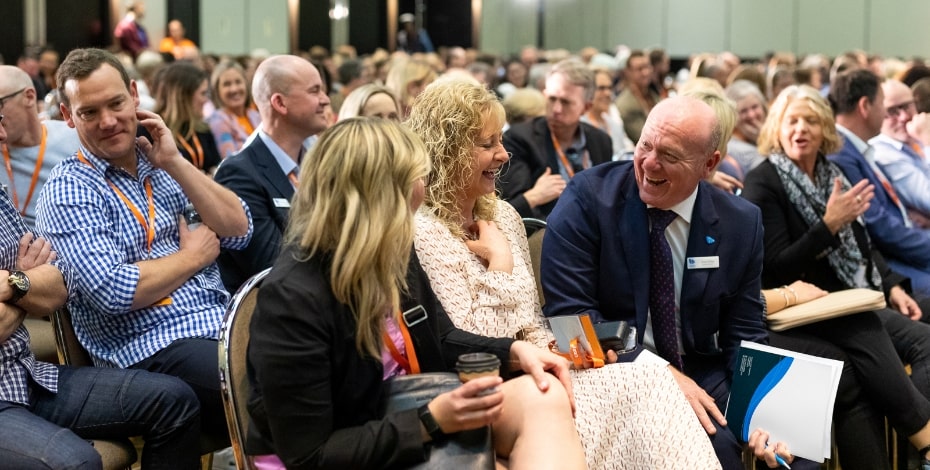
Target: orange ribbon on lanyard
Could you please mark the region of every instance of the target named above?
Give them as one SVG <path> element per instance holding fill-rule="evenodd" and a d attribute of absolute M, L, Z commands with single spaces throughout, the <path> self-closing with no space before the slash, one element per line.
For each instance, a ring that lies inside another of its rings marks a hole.
<path fill-rule="evenodd" d="M 387 332 L 383 332 L 382 337 L 390 352 L 395 361 L 404 369 L 407 374 L 420 374 L 420 369 L 409 331 L 403 316 L 398 313 L 395 321 L 403 336 L 406 356 L 402 355 Z"/>
<path fill-rule="evenodd" d="M 193 134 L 194 147 L 196 148 L 196 152 L 180 134 L 175 133 L 178 140 L 191 157 L 192 163 L 199 169 L 203 170 L 204 160 L 204 152 L 199 139 L 196 133 Z"/>
<path fill-rule="evenodd" d="M 2 152 L 4 157 L 6 170 L 8 174 L 10 185 L 9 190 L 14 205 L 21 215 L 25 216 L 28 205 L 34 193 L 41 170 L 47 141 L 47 129 L 45 125 L 42 126 L 42 134 L 40 146 L 28 192 L 22 208 L 20 209 L 16 187 L 14 180 L 14 176 L 11 165 L 11 159 L 8 147 L 5 143 L 2 148 Z"/>
<path fill-rule="evenodd" d="M 573 178 L 574 174 L 574 170 L 569 160 L 562 150 L 558 140 L 554 133 L 550 130 L 550 134 L 553 145 L 568 175 L 569 179 Z M 582 167 L 584 167 L 586 158 L 583 154 L 582 159 Z"/>

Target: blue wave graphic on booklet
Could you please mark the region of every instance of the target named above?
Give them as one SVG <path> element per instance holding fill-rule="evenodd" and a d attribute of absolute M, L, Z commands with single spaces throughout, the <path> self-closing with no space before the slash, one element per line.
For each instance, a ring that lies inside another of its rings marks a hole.
<path fill-rule="evenodd" d="M 750 421 L 756 409 L 765 397 L 784 377 L 790 368 L 794 358 L 787 357 L 781 358 L 769 372 L 765 374 L 755 390 L 749 402 L 742 426 L 742 437 L 744 441 L 748 441 L 750 431 Z"/>

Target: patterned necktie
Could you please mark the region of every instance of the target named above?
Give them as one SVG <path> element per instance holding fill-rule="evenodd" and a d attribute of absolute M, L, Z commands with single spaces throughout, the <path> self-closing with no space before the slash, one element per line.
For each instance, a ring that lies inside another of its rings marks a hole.
<path fill-rule="evenodd" d="M 674 212 L 655 208 L 648 209 L 652 224 L 650 235 L 650 280 L 649 305 L 655 343 L 658 354 L 680 370 L 684 367 L 678 349 L 678 336 L 675 311 L 675 294 L 673 261 L 670 247 L 665 236 L 666 227 L 678 216 Z"/>

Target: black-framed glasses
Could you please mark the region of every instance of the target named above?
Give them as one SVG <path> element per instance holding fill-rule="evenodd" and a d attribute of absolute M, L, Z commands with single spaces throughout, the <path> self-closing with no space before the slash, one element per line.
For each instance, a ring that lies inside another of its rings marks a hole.
<path fill-rule="evenodd" d="M 910 111 L 915 104 L 916 103 L 912 100 L 904 103 L 886 108 L 886 113 L 887 117 L 891 118 L 895 118 L 901 113 Z"/>
<path fill-rule="evenodd" d="M 0 97 L 0 110 L 2 110 L 5 104 L 8 100 L 25 91 L 27 89 L 24 87 L 15 92 L 9 94 L 4 96 Z"/>

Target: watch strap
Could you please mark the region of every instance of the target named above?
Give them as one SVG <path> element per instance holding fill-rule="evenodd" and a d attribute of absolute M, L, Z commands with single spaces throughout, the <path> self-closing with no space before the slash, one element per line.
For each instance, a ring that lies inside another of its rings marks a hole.
<path fill-rule="evenodd" d="M 446 434 L 441 429 L 429 410 L 428 404 L 424 404 L 418 408 L 418 416 L 421 422 L 433 441 L 440 441 L 446 438 Z"/>

